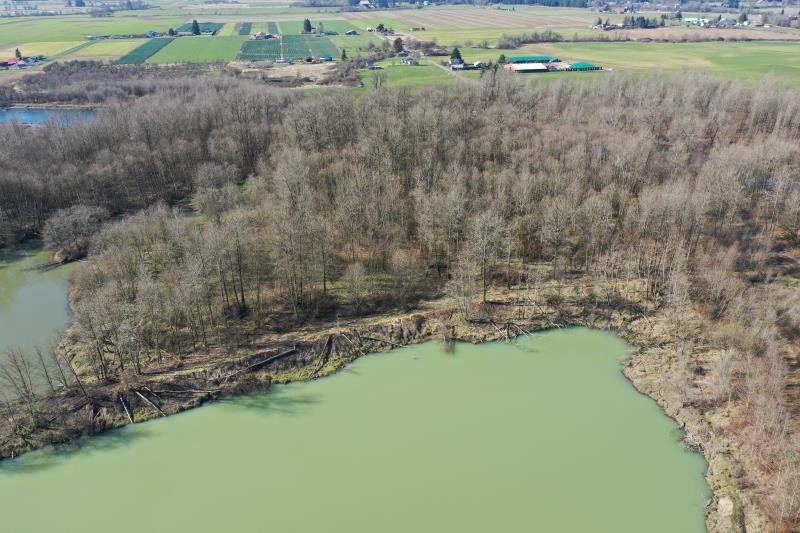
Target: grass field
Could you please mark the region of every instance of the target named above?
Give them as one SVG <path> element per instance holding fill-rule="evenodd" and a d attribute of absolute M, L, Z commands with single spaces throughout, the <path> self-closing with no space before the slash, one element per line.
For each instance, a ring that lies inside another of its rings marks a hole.
<path fill-rule="evenodd" d="M 63 60 L 86 59 L 104 61 L 114 61 L 138 47 L 142 45 L 142 40 L 107 40 L 93 42 L 84 47 L 80 47 L 74 51 L 68 53 L 58 59 Z"/>
<path fill-rule="evenodd" d="M 800 87 L 800 45 L 792 43 L 764 42 L 725 43 L 719 42 L 697 43 L 630 43 L 562 43 L 529 45 L 517 50 L 493 50 L 463 49 L 462 54 L 466 61 L 486 60 L 495 59 L 502 53 L 509 55 L 542 54 L 553 55 L 568 61 L 582 60 L 619 70 L 675 72 L 685 70 L 697 70 L 728 77 L 757 79 L 769 75 Z"/>
<path fill-rule="evenodd" d="M 157 38 L 148 40 L 128 53 L 119 58 L 116 62 L 118 64 L 142 64 L 149 58 L 163 48 L 169 45 L 169 44 L 176 39 L 168 38 Z"/>
<path fill-rule="evenodd" d="M 69 41 L 67 42 L 40 42 L 26 43 L 15 46 L 8 46 L 0 49 L 0 58 L 4 59 L 7 57 L 14 57 L 16 48 L 19 48 L 20 52 L 25 56 L 44 55 L 48 58 L 64 52 L 80 45 L 83 41 Z"/>
<path fill-rule="evenodd" d="M 367 55 L 366 48 L 370 42 L 376 46 L 380 46 L 383 42 L 381 38 L 371 33 L 363 33 L 355 36 L 340 35 L 328 37 L 331 41 L 339 50 L 346 49 L 348 57 L 353 57 L 358 54 Z"/>
<path fill-rule="evenodd" d="M 229 36 L 225 37 L 213 36 L 194 36 L 177 38 L 170 44 L 147 59 L 146 63 L 162 64 L 191 62 L 206 63 L 228 61 L 235 60 L 246 38 L 239 36 Z"/>
<path fill-rule="evenodd" d="M 376 63 L 385 69 L 380 71 L 374 71 L 363 69 L 358 75 L 364 86 L 363 91 L 374 85 L 373 76 L 385 76 L 385 84 L 391 86 L 409 87 L 414 88 L 430 85 L 450 84 L 456 82 L 456 77 L 433 65 L 428 64 L 412 65 L 406 65 L 395 59 L 389 59 Z"/>
<path fill-rule="evenodd" d="M 144 33 L 150 30 L 165 31 L 171 27 L 178 26 L 186 21 L 182 18 L 162 18 L 144 19 L 116 17 L 102 18 L 83 16 L 60 17 L 24 17 L 4 20 L 0 27 L 0 47 L 3 48 L 20 43 L 47 42 L 59 42 L 82 41 L 89 35 L 132 34 Z"/>

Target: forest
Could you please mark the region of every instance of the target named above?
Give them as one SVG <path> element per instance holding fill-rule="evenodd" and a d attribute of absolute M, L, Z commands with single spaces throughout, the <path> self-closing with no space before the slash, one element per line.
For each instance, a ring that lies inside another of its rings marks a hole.
<path fill-rule="evenodd" d="M 642 282 L 642 298 L 671 311 L 677 330 L 690 310 L 703 318 L 703 340 L 724 352 L 709 377 L 690 371 L 675 381 L 676 391 L 710 410 L 721 405 L 735 405 L 736 421 L 722 428 L 758 457 L 757 471 L 739 481 L 760 484 L 761 504 L 777 529 L 800 525 L 800 443 L 797 430 L 796 344 L 800 333 L 800 305 L 794 269 L 800 254 L 800 101 L 790 89 L 767 83 L 756 85 L 687 74 L 680 77 L 615 75 L 584 84 L 561 80 L 523 85 L 497 70 L 475 83 L 417 90 L 379 88 L 360 95 L 331 88 L 308 97 L 229 76 L 117 80 L 94 121 L 74 126 L 39 128 L 0 125 L 0 142 L 7 152 L 31 156 L 0 159 L 0 238 L 6 246 L 43 235 L 56 248 L 90 238 L 89 257 L 73 278 L 72 364 L 96 382 L 131 379 L 164 354 L 188 354 L 213 344 L 235 343 L 254 330 L 286 331 L 315 320 L 362 316 L 392 309 L 412 309 L 421 301 L 450 296 L 465 317 L 478 317 L 494 286 L 512 288 L 546 277 L 566 286 L 575 276 L 589 276 L 608 289 L 596 296 L 613 306 L 615 283 Z M 42 97 L 65 89 L 43 75 L 37 90 Z"/>

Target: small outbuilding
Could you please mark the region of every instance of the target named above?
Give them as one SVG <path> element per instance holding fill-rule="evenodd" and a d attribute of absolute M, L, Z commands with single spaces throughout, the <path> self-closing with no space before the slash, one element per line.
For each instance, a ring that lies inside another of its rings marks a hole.
<path fill-rule="evenodd" d="M 584 62 L 571 63 L 570 70 L 575 71 L 587 71 L 602 70 L 602 67 L 592 64 Z"/>

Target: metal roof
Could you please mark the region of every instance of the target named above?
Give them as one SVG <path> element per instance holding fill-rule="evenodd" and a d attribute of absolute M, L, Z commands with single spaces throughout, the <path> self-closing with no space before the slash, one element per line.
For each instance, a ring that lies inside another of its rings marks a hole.
<path fill-rule="evenodd" d="M 577 62 L 571 64 L 571 68 L 574 69 L 595 69 L 599 68 L 599 67 L 593 64 L 588 63 L 584 62 Z"/>
<path fill-rule="evenodd" d="M 513 70 L 518 72 L 535 71 L 540 71 L 544 72 L 548 70 L 547 66 L 542 63 L 523 63 L 521 64 L 514 64 L 512 67 Z"/>
<path fill-rule="evenodd" d="M 551 56 L 513 56 L 508 59 L 511 63 L 526 63 L 537 62 L 541 63 L 552 62 L 557 62 L 560 60 L 558 58 Z"/>

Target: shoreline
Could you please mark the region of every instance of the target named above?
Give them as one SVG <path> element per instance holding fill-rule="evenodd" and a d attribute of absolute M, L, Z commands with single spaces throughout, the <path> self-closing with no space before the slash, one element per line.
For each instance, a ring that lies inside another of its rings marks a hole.
<path fill-rule="evenodd" d="M 361 356 L 437 339 L 447 342 L 479 343 L 509 340 L 525 334 L 569 327 L 584 327 L 614 332 L 635 350 L 623 361 L 620 371 L 639 392 L 655 400 L 663 412 L 681 427 L 687 447 L 702 454 L 707 464 L 705 479 L 713 495 L 706 505 L 706 529 L 711 532 L 758 530 L 766 521 L 747 493 L 736 485 L 733 473 L 740 463 L 727 452 L 733 444 L 710 431 L 701 411 L 694 406 L 683 404 L 667 392 L 665 386 L 674 370 L 676 342 L 668 339 L 657 327 L 660 323 L 658 314 L 575 305 L 545 313 L 543 309 L 528 318 L 511 316 L 519 307 L 505 303 L 490 304 L 483 320 L 461 321 L 451 309 L 446 308 L 397 313 L 355 320 L 343 326 L 331 325 L 306 334 L 301 329 L 263 350 L 250 351 L 219 361 L 202 361 L 187 369 L 181 360 L 172 368 L 149 372 L 136 384 L 87 385 L 89 402 L 75 386 L 47 398 L 70 413 L 69 429 L 58 434 L 42 432 L 13 446 L 0 433 L 0 459 L 12 459 L 27 452 L 50 445 L 63 445 L 82 437 L 98 434 L 130 424 L 179 413 L 218 399 L 266 390 L 273 384 L 309 381 L 333 374 Z"/>

